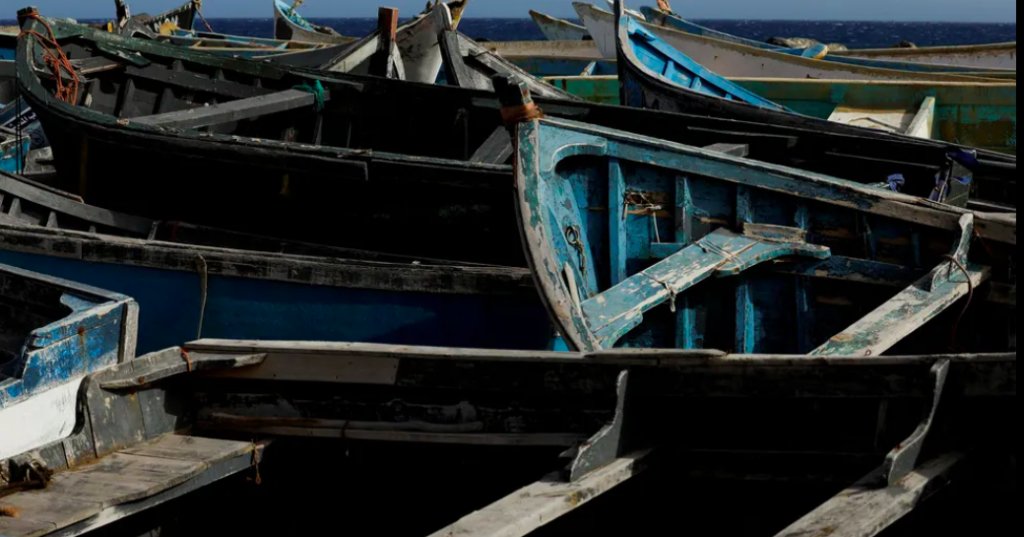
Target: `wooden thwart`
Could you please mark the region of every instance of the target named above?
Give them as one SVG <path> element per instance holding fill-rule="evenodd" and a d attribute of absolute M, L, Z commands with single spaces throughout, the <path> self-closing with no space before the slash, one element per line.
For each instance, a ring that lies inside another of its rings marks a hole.
<path fill-rule="evenodd" d="M 619 339 L 641 323 L 644 314 L 712 276 L 736 275 L 759 264 L 786 256 L 798 255 L 824 259 L 830 256 L 829 248 L 794 242 L 773 242 L 753 237 L 741 236 L 724 229 L 720 229 L 689 247 L 596 297 L 580 304 L 580 312 L 601 348 L 612 348 Z"/>
<path fill-rule="evenodd" d="M 560 482 L 560 476 L 556 474 L 522 489 L 480 511 L 476 512 L 433 534 L 429 537 L 520 537 L 528 535 L 562 517 L 622 484 L 643 471 L 651 451 L 643 451 L 622 458 L 603 468 L 592 473 L 582 480 L 572 484 Z"/>
<path fill-rule="evenodd" d="M 951 472 L 964 458 L 964 454 L 950 453 L 933 460 L 912 473 L 901 482 L 889 487 L 878 488 L 877 483 L 884 480 L 885 469 L 880 468 L 793 525 L 779 533 L 775 537 L 874 537 L 914 510 L 917 506 L 946 485 Z"/>
<path fill-rule="evenodd" d="M 271 94 L 198 108 L 132 119 L 131 122 L 171 129 L 196 129 L 236 121 L 252 119 L 263 116 L 312 106 L 316 105 L 316 97 L 308 91 L 293 89 Z M 324 101 L 329 101 L 330 95 L 325 90 Z"/>
<path fill-rule="evenodd" d="M 182 485 L 207 473 L 219 463 L 236 458 L 251 459 L 258 447 L 250 443 L 171 435 L 153 442 L 102 459 L 95 464 L 58 474 L 47 488 L 41 491 L 23 492 L 0 500 L 0 505 L 15 509 L 20 514 L 18 519 L 0 517 L 0 535 L 7 537 L 41 537 L 98 516 L 109 510 L 112 514 L 109 523 L 117 519 L 112 510 L 123 504 L 140 501 Z M 208 476 L 219 479 L 227 476 Z"/>

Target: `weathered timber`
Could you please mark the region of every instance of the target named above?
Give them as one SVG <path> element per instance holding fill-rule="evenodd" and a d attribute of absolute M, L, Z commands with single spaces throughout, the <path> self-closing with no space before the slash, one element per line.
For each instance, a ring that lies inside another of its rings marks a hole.
<path fill-rule="evenodd" d="M 253 119 L 268 115 L 286 112 L 297 109 L 312 107 L 317 103 L 315 95 L 307 91 L 295 89 L 271 94 L 217 104 L 195 109 L 190 109 L 135 119 L 131 121 L 151 126 L 170 129 L 196 129 L 230 122 Z M 329 94 L 325 92 L 324 101 L 329 100 Z"/>
<path fill-rule="evenodd" d="M 574 511 L 643 472 L 652 452 L 638 452 L 620 459 L 592 473 L 577 483 L 564 483 L 558 473 L 524 488 L 495 503 L 460 520 L 434 533 L 430 537 L 524 537 Z"/>
<path fill-rule="evenodd" d="M 878 479 L 884 479 L 885 471 L 880 469 L 869 475 L 793 525 L 779 533 L 775 537 L 800 537 L 826 535 L 833 537 L 874 537 L 904 517 L 949 483 L 950 474 L 965 457 L 962 453 L 949 453 L 929 462 L 913 472 L 902 481 L 883 488 L 877 488 Z"/>

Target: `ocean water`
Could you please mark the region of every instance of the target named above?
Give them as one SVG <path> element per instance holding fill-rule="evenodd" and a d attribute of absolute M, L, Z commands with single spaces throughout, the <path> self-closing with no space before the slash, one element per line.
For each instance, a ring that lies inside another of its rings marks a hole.
<path fill-rule="evenodd" d="M 860 22 L 704 20 L 696 22 L 721 31 L 764 42 L 771 37 L 809 37 L 825 43 L 842 43 L 851 48 L 867 48 L 888 47 L 905 40 L 921 46 L 960 45 L 1016 41 L 1016 23 L 996 24 L 952 23 Z M 506 19 L 468 18 L 461 23 L 459 30 L 474 39 L 495 41 L 541 40 L 543 37 L 531 19 Z M 214 30 L 221 33 L 254 37 L 273 37 L 273 19 L 209 19 Z M 343 35 L 358 36 L 366 35 L 375 28 L 376 19 L 313 19 L 314 23 L 332 27 Z M 17 24 L 13 21 L 0 21 L 0 26 Z"/>

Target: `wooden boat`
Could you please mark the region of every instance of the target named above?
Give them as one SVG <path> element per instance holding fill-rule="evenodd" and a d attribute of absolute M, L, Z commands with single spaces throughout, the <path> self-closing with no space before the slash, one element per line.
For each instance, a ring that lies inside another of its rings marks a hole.
<path fill-rule="evenodd" d="M 375 342 L 379 343 L 543 350 L 552 347 L 554 336 L 525 269 L 458 264 L 425 258 L 411 258 L 277 240 L 171 222 L 157 222 L 85 205 L 78 198 L 10 175 L 0 175 L 0 262 L 130 294 L 148 314 L 137 324 L 140 351 L 151 352 L 195 338 L 197 333 L 228 339 L 268 338 L 272 339 Z"/>
<path fill-rule="evenodd" d="M 295 41 L 311 43 L 320 43 L 341 44 L 353 41 L 355 39 L 340 35 L 332 28 L 316 25 L 310 22 L 297 12 L 296 8 L 305 2 L 301 0 L 295 1 L 292 5 L 280 0 L 274 0 L 275 38 L 279 40 Z"/>
<path fill-rule="evenodd" d="M 920 199 L 831 178 L 563 120 L 539 120 L 518 125 L 517 179 L 519 214 L 531 267 L 553 319 L 572 350 L 594 351 L 619 347 L 692 348 L 731 348 L 749 354 L 804 354 L 876 357 L 886 354 L 942 354 L 954 348 L 970 352 L 1013 351 L 1015 306 L 1014 275 L 1011 267 L 1016 238 L 1016 215 L 991 215 L 931 204 Z M 603 206 L 611 222 L 589 216 Z M 963 315 L 963 298 L 969 297 L 970 315 Z"/>
<path fill-rule="evenodd" d="M 52 74 L 38 70 L 43 64 L 30 61 L 38 50 L 31 40 L 22 41 L 25 61 L 20 63 L 27 97 L 50 136 L 61 188 L 82 195 L 90 204 L 163 221 L 180 221 L 261 235 L 406 255 L 510 266 L 525 266 L 508 197 L 510 144 L 495 93 L 436 85 L 422 85 L 380 78 L 290 70 L 269 63 L 245 61 L 94 31 L 46 18 L 56 33 L 56 40 L 73 53 L 83 86 L 74 106 L 55 98 Z M 952 144 L 896 137 L 879 132 L 836 126 L 839 136 L 812 128 L 738 122 L 702 116 L 680 116 L 571 101 L 541 99 L 547 113 L 689 144 L 750 143 L 750 157 L 876 184 L 895 174 L 904 174 L 909 193 L 927 196 L 934 188 L 936 175 L 950 171 Z M 1015 199 L 1015 157 L 981 151 L 973 168 L 974 200 L 1007 203 Z M 96 54 L 98 43 L 129 58 L 147 58 L 145 68 Z M 152 163 L 194 161 L 187 175 Z M 147 182 L 138 181 L 137 169 L 154 169 Z M 230 83 L 212 81 L 219 69 Z M 323 109 L 317 110 L 316 93 L 324 95 Z M 26 26 L 43 28 L 37 20 L 26 19 Z M 121 91 L 135 85 L 146 93 Z M 304 85 L 315 91 L 293 90 Z"/>
<path fill-rule="evenodd" d="M 436 81 L 442 62 L 437 44 L 437 35 L 444 25 L 443 20 L 450 18 L 454 27 L 458 26 L 468 0 L 457 0 L 447 3 L 437 2 L 420 15 L 397 29 L 397 47 L 406 65 L 405 80 L 430 84 Z M 296 18 L 304 21 L 296 11 L 279 0 L 275 0 L 276 38 L 280 39 L 320 43 L 339 43 L 335 34 L 323 32 L 329 30 L 306 23 L 310 28 L 297 26 Z M 287 26 L 292 30 L 281 30 Z M 347 38 L 343 42 L 352 41 Z"/>
<path fill-rule="evenodd" d="M 190 0 L 178 7 L 155 16 L 144 14 L 132 16 L 128 4 L 123 0 L 115 0 L 115 5 L 117 16 L 116 20 L 109 26 L 108 30 L 122 32 L 130 26 L 134 28 L 147 31 L 157 35 L 169 35 L 178 30 L 190 31 L 194 29 L 197 21 L 201 17 L 200 13 L 203 0 Z"/>
<path fill-rule="evenodd" d="M 850 122 L 863 117 L 871 118 L 873 123 L 895 123 L 895 127 L 888 129 L 893 135 L 912 135 L 929 139 L 934 133 L 936 99 L 929 99 L 930 95 L 924 94 L 919 97 L 920 101 L 905 101 L 901 110 L 899 106 L 885 107 L 886 102 L 876 100 L 877 109 L 857 111 L 856 105 L 852 111 L 833 108 L 829 121 L 751 105 L 733 100 L 711 96 L 668 79 L 661 74 L 667 71 L 666 65 L 672 64 L 671 70 L 679 70 L 675 66 L 683 57 L 669 48 L 651 48 L 652 36 L 630 18 L 622 17 L 620 21 L 619 30 L 621 103 L 632 106 L 692 113 L 703 113 L 744 120 L 771 122 L 793 126 L 797 125 L 834 132 L 850 132 L 861 127 Z M 976 123 L 956 126 L 959 132 L 974 133 L 974 142 L 990 147 L 1015 150 L 1015 113 L 993 117 L 989 108 L 981 108 L 987 112 L 969 120 Z M 869 86 L 867 92 L 883 91 Z M 891 111 L 891 118 L 885 110 Z M 1006 91 L 1016 91 L 1011 87 Z"/>
<path fill-rule="evenodd" d="M 924 128 L 918 132 L 922 137 L 964 144 L 1015 155 L 1016 84 L 830 81 L 777 79 L 733 78 L 730 82 L 802 115 L 868 128 L 906 134 L 922 109 L 931 116 L 929 120 L 918 124 Z M 543 80 L 559 89 L 589 102 L 620 104 L 619 76 L 547 76 Z M 987 118 L 982 123 L 978 117 Z"/>
<path fill-rule="evenodd" d="M 78 395 L 85 376 L 133 359 L 135 355 L 135 329 L 138 318 L 138 306 L 131 298 L 43 275 L 28 272 L 0 264 L 0 288 L 4 291 L 0 301 L 0 431 L 0 461 L 26 453 L 65 439 L 75 433 Z"/>
<path fill-rule="evenodd" d="M 21 172 L 27 154 L 31 147 L 31 138 L 27 136 L 20 136 L 15 132 L 4 130 L 0 130 L 0 172 Z"/>
<path fill-rule="evenodd" d="M 530 15 L 546 39 L 552 41 L 583 41 L 591 39 L 587 29 L 583 26 L 547 15 L 530 9 Z"/>
<path fill-rule="evenodd" d="M 133 346 L 138 307 L 130 298 L 48 277 L 0 266 L 0 286 L 6 291 L 0 299 L 0 458 L 0 534 L 7 536 L 33 536 L 82 535 L 165 504 L 222 479 L 257 467 L 265 447 L 264 443 L 228 441 L 175 433 L 192 427 L 192 393 L 187 389 L 168 390 L 167 380 L 182 381 L 193 374 L 260 364 L 259 356 L 234 361 L 189 354 L 178 348 L 136 358 Z"/>
<path fill-rule="evenodd" d="M 850 56 L 885 61 L 905 61 L 977 68 L 1008 69 L 1016 70 L 1016 42 L 1009 43 L 937 47 L 924 47 L 913 49 L 861 49 L 831 53 L 837 56 Z"/>
<path fill-rule="evenodd" d="M 1016 70 L 1015 54 L 1016 50 L 1016 43 L 1002 43 L 998 44 L 939 47 L 926 47 L 910 49 L 862 49 L 835 51 L 830 50 L 828 54 L 831 59 L 853 58 L 884 61 L 922 63 L 961 67 L 971 69 L 987 69 Z M 783 48 L 711 29 L 686 20 L 676 14 L 652 7 L 643 7 L 642 11 L 648 22 L 660 26 L 671 28 L 691 34 L 768 50 L 778 50 Z"/>
<path fill-rule="evenodd" d="M 825 61 L 703 37 L 639 21 L 642 26 L 694 60 L 722 76 L 733 77 L 787 78 L 808 79 L 965 81 L 965 80 L 1008 77 L 1015 79 L 1015 71 L 980 71 L 955 67 L 876 63 L 872 66 L 845 63 L 850 59 L 839 61 Z M 597 8 L 591 4 L 576 2 L 575 7 L 594 38 L 595 42 L 605 57 L 615 57 L 616 15 Z"/>
<path fill-rule="evenodd" d="M 495 90 L 494 77 L 498 75 L 510 76 L 527 85 L 533 96 L 562 100 L 577 100 L 577 98 L 559 90 L 524 71 L 509 61 L 455 30 L 452 26 L 439 35 L 439 43 L 444 64 L 445 83 L 454 86 L 491 92 Z"/>
<path fill-rule="evenodd" d="M 507 496 L 486 507 L 474 505 L 457 521 L 458 513 L 431 537 L 454 535 L 527 535 L 568 515 L 588 516 L 586 503 L 628 482 L 632 493 L 644 494 L 645 485 L 630 478 L 646 472 L 700 478 L 702 491 L 708 480 L 789 480 L 838 491 L 870 473 L 872 481 L 836 497 L 847 516 L 828 520 L 838 532 L 858 528 L 863 520 L 878 520 L 876 529 L 852 534 L 872 536 L 920 505 L 921 490 L 941 490 L 952 470 L 969 467 L 971 458 L 958 452 L 981 452 L 1000 469 L 978 473 L 984 480 L 1002 476 L 1015 454 L 1012 431 L 995 425 L 1016 415 L 1016 354 L 809 359 L 799 356 L 751 356 L 712 351 L 618 349 L 593 353 L 531 353 L 335 343 L 201 340 L 185 345 L 190 353 L 229 360 L 266 355 L 261 365 L 207 375 L 198 389 L 206 405 L 199 410 L 198 429 L 204 433 L 327 439 L 343 437 L 347 446 L 364 442 L 441 446 L 452 445 L 467 449 L 534 450 L 554 446 L 549 469 L 564 468 L 518 490 L 510 486 Z M 936 400 L 949 420 L 910 438 L 916 427 L 928 418 Z M 282 377 L 303 388 L 320 381 L 322 390 L 285 389 Z M 944 367 L 941 386 L 929 374 L 934 366 Z M 887 462 L 887 450 L 898 445 L 907 449 Z M 931 445 L 925 454 L 916 448 L 924 437 Z M 569 447 L 568 464 L 555 458 Z"/>
<path fill-rule="evenodd" d="M 480 43 L 490 50 L 511 61 L 534 57 L 557 58 L 591 59 L 591 61 L 603 59 L 603 55 L 593 41 L 515 41 L 511 42 L 492 42 Z"/>

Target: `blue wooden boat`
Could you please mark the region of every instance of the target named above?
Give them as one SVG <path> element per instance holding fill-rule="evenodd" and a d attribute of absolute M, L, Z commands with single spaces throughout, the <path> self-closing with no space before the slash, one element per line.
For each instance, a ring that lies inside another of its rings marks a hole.
<path fill-rule="evenodd" d="M 888 64 L 879 62 L 901 62 L 919 68 L 924 64 L 943 66 L 939 69 L 946 69 L 959 67 L 969 71 L 983 69 L 999 69 L 1016 71 L 1015 57 L 1016 43 L 1000 43 L 996 44 L 943 47 L 923 47 L 911 49 L 885 49 L 828 51 L 828 59 L 835 61 L 853 60 L 851 64 L 880 66 Z M 782 50 L 782 47 L 737 36 L 705 27 L 687 20 L 674 13 L 670 13 L 654 7 L 643 7 L 641 10 L 648 22 L 699 36 L 721 40 L 767 50 Z"/>
<path fill-rule="evenodd" d="M 14 131 L 0 130 L 0 172 L 18 173 L 22 171 L 26 158 L 31 147 L 31 138 L 27 136 L 19 137 Z"/>
<path fill-rule="evenodd" d="M 6 174 L 0 177 L 0 262 L 121 292 L 135 298 L 146 313 L 139 325 L 139 349 L 148 353 L 204 335 L 217 338 L 347 341 L 532 350 L 550 348 L 554 334 L 532 287 L 528 270 L 454 263 L 289 242 L 174 223 L 158 223 L 85 205 L 75 197 Z"/>
<path fill-rule="evenodd" d="M 729 156 L 735 147 L 697 149 L 564 120 L 540 120 L 519 124 L 517 131 L 517 198 L 524 243 L 537 283 L 556 325 L 573 349 L 588 351 L 625 347 L 732 349 L 749 355 L 765 353 L 876 356 L 888 353 L 1000 352 L 1014 349 L 1016 216 L 975 213 L 837 179 Z"/>
<path fill-rule="evenodd" d="M 909 127 L 905 129 L 900 124 L 893 129 L 883 130 L 865 127 L 846 121 L 833 121 L 794 113 L 782 107 L 768 107 L 710 94 L 691 87 L 692 81 L 681 77 L 682 84 L 664 75 L 667 69 L 672 74 L 680 62 L 689 58 L 667 45 L 650 46 L 660 40 L 630 17 L 622 16 L 620 2 L 617 35 L 620 99 L 622 105 L 692 114 L 702 114 L 744 121 L 753 121 L 850 135 L 880 136 L 895 140 L 912 138 L 931 138 L 935 101 L 922 97 L 924 103 L 912 104 L 910 110 L 901 110 L 900 117 L 909 116 Z M 978 131 L 1002 132 L 1007 139 L 1002 143 L 991 143 L 989 136 L 978 136 L 990 147 L 1015 147 L 1015 114 L 993 117 L 989 114 L 978 114 Z M 866 116 L 876 115 L 877 110 L 862 114 Z M 971 189 L 980 188 L 976 183 Z"/>
<path fill-rule="evenodd" d="M 762 77 L 861 80 L 896 80 L 961 81 L 973 79 L 1016 79 L 1016 70 L 936 65 L 840 57 L 835 61 L 831 61 L 824 48 L 810 52 L 805 49 L 791 49 L 773 50 L 705 37 L 641 21 L 642 25 L 674 47 L 722 76 L 733 77 Z M 587 3 L 577 1 L 574 5 L 604 56 L 608 58 L 615 58 L 616 16 Z"/>
<path fill-rule="evenodd" d="M 225 441 L 174 433 L 191 428 L 195 412 L 190 389 L 169 390 L 167 381 L 206 372 L 260 364 L 261 356 L 227 359 L 189 354 L 176 347 L 136 358 L 135 346 L 140 307 L 129 297 L 0 264 L 0 513 L 0 536 L 34 536 L 81 535 L 153 508 L 258 464 L 264 447 L 251 441 Z"/>
<path fill-rule="evenodd" d="M 633 17 L 624 17 L 621 22 L 626 25 L 626 30 L 632 53 L 645 67 L 659 74 L 663 79 L 694 92 L 726 100 L 748 104 L 756 107 L 785 112 L 789 110 L 740 87 L 712 72 L 672 47 L 642 26 Z"/>
<path fill-rule="evenodd" d="M 135 358 L 135 332 L 138 320 L 138 307 L 132 298 L 0 264 L 0 413 L 0 461 L 40 448 L 68 437 L 76 430 L 79 388 L 86 376 Z"/>

